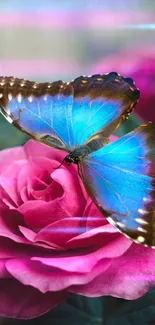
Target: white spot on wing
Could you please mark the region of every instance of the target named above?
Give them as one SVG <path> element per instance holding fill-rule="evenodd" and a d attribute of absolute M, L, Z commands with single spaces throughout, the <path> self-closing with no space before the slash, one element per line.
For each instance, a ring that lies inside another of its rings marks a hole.
<path fill-rule="evenodd" d="M 9 107 L 6 107 L 6 111 L 8 115 L 11 115 L 11 111 Z"/>
<path fill-rule="evenodd" d="M 18 94 L 17 99 L 20 104 L 22 100 L 22 98 L 21 94 Z"/>
<path fill-rule="evenodd" d="M 125 224 L 121 222 L 114 221 L 111 217 L 108 217 L 107 219 L 110 223 L 116 227 L 119 226 L 117 227 L 125 228 Z"/>
<path fill-rule="evenodd" d="M 135 221 L 141 224 L 147 224 L 149 223 L 144 220 L 140 218 L 136 218 Z"/>
<path fill-rule="evenodd" d="M 116 226 L 118 226 L 122 228 L 125 228 L 125 224 L 124 224 L 121 222 L 116 222 L 116 224 L 115 222 Z"/>
<path fill-rule="evenodd" d="M 116 226 L 117 230 L 127 238 L 130 240 L 131 240 L 130 236 L 129 236 L 118 228 L 117 227 L 117 223 L 110 217 L 107 218 L 107 219 L 109 223 L 111 223 L 115 228 Z"/>
<path fill-rule="evenodd" d="M 32 102 L 33 101 L 33 97 L 31 96 L 28 97 L 29 102 Z"/>
<path fill-rule="evenodd" d="M 148 232 L 146 230 L 141 227 L 139 227 L 136 229 L 140 232 Z"/>
<path fill-rule="evenodd" d="M 0 98 L 4 97 L 3 96 L 2 92 L 1 94 L 0 92 Z"/>
<path fill-rule="evenodd" d="M 5 115 L 6 120 L 10 123 L 14 122 L 13 121 L 12 119 L 9 115 L 7 116 Z"/>
<path fill-rule="evenodd" d="M 138 209 L 138 212 L 143 215 L 144 215 L 148 212 L 142 209 Z"/>
<path fill-rule="evenodd" d="M 8 95 L 8 99 L 11 101 L 13 97 L 11 93 L 9 94 Z"/>
<path fill-rule="evenodd" d="M 123 234 L 126 235 L 124 236 L 131 240 L 130 236 L 127 235 L 127 234 Z"/>
<path fill-rule="evenodd" d="M 142 236 L 138 236 L 137 239 L 138 242 L 143 243 L 145 240 L 146 239 Z"/>
<path fill-rule="evenodd" d="M 107 219 L 110 223 L 116 227 L 116 222 L 110 217 L 107 218 Z"/>
<path fill-rule="evenodd" d="M 149 198 L 145 198 L 144 196 L 143 201 L 146 202 L 150 202 L 150 199 Z"/>

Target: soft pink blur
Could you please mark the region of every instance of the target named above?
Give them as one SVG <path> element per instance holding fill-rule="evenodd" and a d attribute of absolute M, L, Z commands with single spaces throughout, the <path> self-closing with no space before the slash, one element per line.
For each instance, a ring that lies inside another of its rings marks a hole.
<path fill-rule="evenodd" d="M 111 7 L 111 11 L 107 10 L 90 10 L 86 9 L 69 11 L 51 10 L 41 10 L 33 12 L 33 11 L 26 12 L 24 11 L 5 11 L 0 12 L 0 26 L 3 27 L 7 26 L 16 27 L 26 26 L 29 27 L 35 27 L 40 29 L 53 27 L 52 28 L 64 29 L 79 28 L 81 29 L 86 28 L 94 29 L 95 28 L 111 28 L 109 29 L 118 28 L 122 28 L 127 25 L 138 24 L 136 23 L 145 24 L 149 24 L 154 23 L 154 14 L 148 13 L 146 15 L 145 11 L 139 12 L 139 11 L 131 13 L 131 11 L 122 10 L 118 12 L 112 10 Z"/>
<path fill-rule="evenodd" d="M 94 64 L 92 71 L 92 74 L 97 73 L 103 73 L 112 71 L 116 71 L 124 76 L 133 78 L 137 86 L 140 90 L 140 99 L 135 109 L 135 111 L 143 120 L 155 122 L 155 46 L 145 46 L 134 49 L 130 49 L 111 56 L 106 59 L 105 58 Z"/>
<path fill-rule="evenodd" d="M 46 59 L 25 59 L 21 60 L 19 59 L 3 60 L 3 58 L 0 62 L 0 74 L 2 75 L 13 76 L 17 76 L 23 78 L 27 78 L 34 79 L 34 74 L 36 79 L 36 77 L 42 77 L 46 74 L 46 78 L 48 78 L 49 82 L 53 80 L 53 75 L 57 75 L 57 78 L 61 78 L 62 80 L 62 75 L 66 74 L 66 76 L 69 70 L 71 74 L 78 75 L 79 73 L 79 64 L 73 60 L 66 60 Z"/>
<path fill-rule="evenodd" d="M 90 297 L 108 295 L 128 299 L 135 299 L 143 295 L 155 282 L 155 250 L 149 249 L 133 243 L 118 232 L 114 227 L 109 224 L 89 198 L 77 173 L 77 166 L 73 165 L 69 167 L 64 164 L 58 169 L 53 169 L 60 165 L 66 153 L 52 149 L 30 140 L 22 147 L 4 150 L 0 154 L 0 315 L 5 317 L 34 318 L 46 312 L 68 297 L 73 292 Z"/>

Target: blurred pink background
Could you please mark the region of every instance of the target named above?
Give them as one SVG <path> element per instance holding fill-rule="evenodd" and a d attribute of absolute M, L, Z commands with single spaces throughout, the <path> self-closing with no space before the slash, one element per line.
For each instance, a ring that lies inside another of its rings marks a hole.
<path fill-rule="evenodd" d="M 98 0 L 91 0 L 87 1 L 81 0 L 61 0 L 57 1 L 51 0 L 37 1 L 4 0 L 0 2 L 0 75 L 12 75 L 24 78 L 33 79 L 37 81 L 48 81 L 60 79 L 70 80 L 82 74 L 104 73 L 114 70 L 128 77 L 133 77 L 141 92 L 141 98 L 136 110 L 142 120 L 155 120 L 154 106 L 155 96 L 155 1 L 131 0 L 104 1 Z"/>

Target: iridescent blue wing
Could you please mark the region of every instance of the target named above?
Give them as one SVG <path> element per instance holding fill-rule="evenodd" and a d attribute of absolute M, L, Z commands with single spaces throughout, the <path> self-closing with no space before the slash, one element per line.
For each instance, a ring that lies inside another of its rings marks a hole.
<path fill-rule="evenodd" d="M 70 143 L 71 129 L 70 118 L 73 102 L 73 87 L 68 83 L 61 81 L 50 83 L 37 83 L 11 77 L 5 77 L 7 78 L 0 77 L 0 102 L 1 112 L 9 122 L 13 123 L 15 126 L 35 139 L 50 146 L 65 150 L 70 150 Z"/>
<path fill-rule="evenodd" d="M 132 79 L 128 78 L 124 78 L 115 72 L 103 75 L 94 75 L 90 77 L 84 77 L 82 76 L 76 79 L 71 83 L 74 89 L 74 99 L 72 111 L 73 131 L 73 139 L 72 146 L 76 145 L 80 146 L 96 139 L 108 138 L 112 133 L 129 115 L 138 101 L 140 92 L 136 87 Z"/>
<path fill-rule="evenodd" d="M 120 231 L 135 242 L 145 245 L 155 247 L 155 124 L 149 123 L 150 124 L 140 126 L 135 130 L 119 139 L 92 153 L 81 162 L 80 165 L 81 174 L 87 190 L 89 194 L 100 210 L 107 219 L 111 223 Z"/>
<path fill-rule="evenodd" d="M 80 77 L 69 83 L 61 81 L 50 83 L 36 83 L 11 77 L 0 77 L 0 105 L 2 114 L 17 127 L 39 141 L 54 147 L 70 151 L 76 147 L 95 140 L 95 139 L 107 137 L 112 133 L 114 129 L 118 127 L 121 122 L 126 119 L 139 99 L 139 92 L 130 78 L 124 78 L 113 72 L 106 75 L 96 75 L 89 77 Z"/>

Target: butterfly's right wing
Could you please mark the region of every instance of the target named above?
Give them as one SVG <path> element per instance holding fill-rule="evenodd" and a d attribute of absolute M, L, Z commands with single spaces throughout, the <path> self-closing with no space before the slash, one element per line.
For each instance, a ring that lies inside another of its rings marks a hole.
<path fill-rule="evenodd" d="M 103 214 L 108 220 L 112 224 L 125 235 L 137 243 L 155 248 L 155 124 L 150 123 L 142 125 L 136 129 L 104 147 L 90 154 L 80 161 L 80 173 L 88 193 L 94 202 Z"/>
<path fill-rule="evenodd" d="M 72 142 L 72 146 L 77 145 L 79 146 L 88 145 L 91 151 L 97 150 L 98 148 L 103 146 L 107 140 L 106 140 L 113 132 L 130 114 L 139 99 L 140 92 L 139 91 L 131 78 L 124 78 L 115 72 L 111 72 L 103 75 L 93 75 L 89 77 L 83 76 L 77 78 L 73 81 L 71 83 L 74 89 L 74 99 L 72 111 L 73 135 Z"/>

